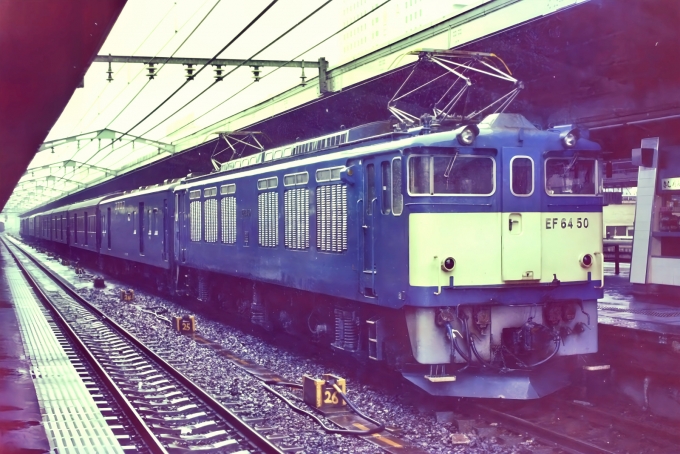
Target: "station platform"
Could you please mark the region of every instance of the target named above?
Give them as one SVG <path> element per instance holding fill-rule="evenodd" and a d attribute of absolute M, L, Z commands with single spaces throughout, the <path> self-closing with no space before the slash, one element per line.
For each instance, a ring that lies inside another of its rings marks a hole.
<path fill-rule="evenodd" d="M 650 373 L 666 377 L 680 377 L 680 290 L 677 297 L 665 295 L 637 294 L 633 292 L 634 287 L 629 281 L 629 264 L 622 264 L 620 275 L 615 275 L 613 264 L 605 269 L 605 296 L 598 301 L 599 356 L 614 366 L 628 370 L 622 375 L 630 375 L 630 371 L 645 374 Z M 640 381 L 638 388 L 643 389 Z"/>
<path fill-rule="evenodd" d="M 613 264 L 605 267 L 605 296 L 598 301 L 598 322 L 602 325 L 630 329 L 647 332 L 680 336 L 680 288 L 677 296 L 637 294 L 633 292 L 633 286 L 629 281 L 630 264 L 621 264 L 621 273 L 615 276 Z"/>
<path fill-rule="evenodd" d="M 117 421 L 117 416 L 103 416 L 102 409 L 110 412 L 111 408 L 103 408 L 95 398 L 98 394 L 97 387 L 89 378 L 81 376 L 52 328 L 55 324 L 51 317 L 39 302 L 33 290 L 5 246 L 0 243 L 0 453 L 32 453 L 81 454 L 95 452 L 99 453 L 122 454 L 125 450 L 111 428 Z"/>
<path fill-rule="evenodd" d="M 25 352 L 11 290 L 7 270 L 13 268 L 18 271 L 18 268 L 4 246 L 0 245 L 0 453 L 41 453 L 50 451 L 50 446 L 42 420 L 42 415 L 31 373 L 31 364 Z"/>

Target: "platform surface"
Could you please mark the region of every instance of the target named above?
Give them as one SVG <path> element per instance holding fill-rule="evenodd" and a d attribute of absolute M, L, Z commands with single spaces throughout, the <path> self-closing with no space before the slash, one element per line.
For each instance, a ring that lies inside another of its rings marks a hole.
<path fill-rule="evenodd" d="M 14 314 L 14 326 L 2 331 L 1 336 L 12 336 L 12 341 L 21 349 L 25 374 L 30 384 L 30 392 L 16 395 L 16 404 L 32 409 L 31 424 L 42 431 L 41 436 L 48 444 L 39 451 L 29 449 L 25 440 L 11 442 L 18 447 L 14 452 L 45 452 L 52 449 L 55 454 L 123 453 L 121 445 L 83 379 L 74 366 L 52 327 L 55 323 L 40 303 L 18 266 L 14 261 L 4 245 L 0 244 L 1 264 L 0 273 L 3 283 L 4 294 Z M 13 452 L 1 446 L 0 453 Z"/>
<path fill-rule="evenodd" d="M 5 453 L 21 452 L 30 453 L 49 452 L 50 447 L 42 420 L 41 412 L 31 374 L 31 365 L 25 353 L 7 274 L 8 268 L 17 268 L 4 246 L 0 245 L 0 452 Z"/>
<path fill-rule="evenodd" d="M 621 264 L 621 272 L 618 276 L 614 274 L 614 265 L 607 263 L 605 267 L 605 296 L 598 301 L 598 320 L 600 324 L 664 334 L 680 335 L 680 287 L 677 296 L 664 296 L 633 293 L 633 286 L 629 281 L 629 264 Z"/>

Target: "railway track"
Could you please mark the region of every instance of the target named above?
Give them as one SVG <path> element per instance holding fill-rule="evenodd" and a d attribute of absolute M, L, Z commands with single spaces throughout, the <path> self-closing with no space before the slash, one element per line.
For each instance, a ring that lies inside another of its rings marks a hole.
<path fill-rule="evenodd" d="M 492 421 L 513 432 L 532 436 L 540 443 L 574 453 L 601 454 L 639 452 L 675 453 L 680 442 L 680 436 L 671 425 L 651 424 L 632 417 L 622 415 L 619 409 L 603 404 L 596 406 L 588 402 L 572 400 L 557 396 L 553 396 L 534 402 L 483 404 L 472 404 L 471 413 L 479 415 L 483 420 Z"/>
<path fill-rule="evenodd" d="M 88 366 L 129 424 L 123 424 L 118 428 L 124 432 L 119 438 L 132 440 L 126 448 L 144 452 L 160 453 L 201 452 L 253 453 L 279 453 L 288 451 L 285 446 L 278 446 L 264 434 L 257 431 L 191 381 L 134 337 L 87 302 L 13 242 L 2 239 L 3 243 L 14 257 L 54 319 L 54 328 L 63 330 L 63 342 L 69 341 L 68 349 L 73 349 L 76 368 L 82 367 L 81 358 L 87 362 Z"/>

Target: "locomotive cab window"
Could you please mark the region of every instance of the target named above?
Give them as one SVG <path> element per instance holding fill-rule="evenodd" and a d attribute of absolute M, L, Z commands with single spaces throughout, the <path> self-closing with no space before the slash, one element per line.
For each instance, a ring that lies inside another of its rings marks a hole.
<path fill-rule="evenodd" d="M 460 195 L 487 196 L 495 193 L 495 160 L 488 156 L 480 156 L 462 155 L 456 151 L 446 155 L 424 156 L 412 156 L 409 160 L 409 194 L 414 195 Z"/>
<path fill-rule="evenodd" d="M 568 196 L 583 195 L 590 196 L 597 195 L 597 175 L 596 160 L 591 158 L 581 158 L 578 155 L 570 158 L 548 158 L 545 163 L 545 188 L 548 195 L 555 196 Z"/>
<path fill-rule="evenodd" d="M 523 156 L 516 156 L 511 159 L 511 191 L 514 196 L 528 196 L 532 194 L 534 190 L 534 174 L 533 161 L 531 158 Z"/>

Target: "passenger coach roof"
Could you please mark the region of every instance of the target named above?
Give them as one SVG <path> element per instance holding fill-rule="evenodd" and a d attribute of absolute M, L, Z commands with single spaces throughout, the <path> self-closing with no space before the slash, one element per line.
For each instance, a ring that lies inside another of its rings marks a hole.
<path fill-rule="evenodd" d="M 77 210 L 79 209 L 97 205 L 101 202 L 109 198 L 113 197 L 117 195 L 118 194 L 109 194 L 104 196 L 91 199 L 76 203 L 66 206 L 61 209 L 73 210 Z"/>
<path fill-rule="evenodd" d="M 106 200 L 107 203 L 116 202 L 116 201 L 125 200 L 131 197 L 135 197 L 141 195 L 146 195 L 160 192 L 171 191 L 183 181 L 182 179 L 173 180 L 171 183 L 144 187 L 143 189 L 137 189 L 116 194 L 112 197 Z"/>

